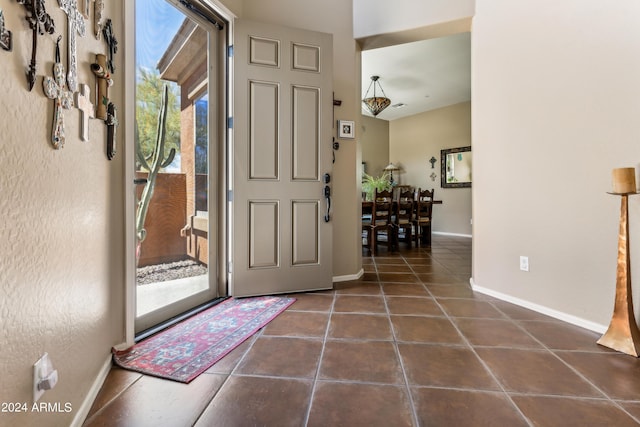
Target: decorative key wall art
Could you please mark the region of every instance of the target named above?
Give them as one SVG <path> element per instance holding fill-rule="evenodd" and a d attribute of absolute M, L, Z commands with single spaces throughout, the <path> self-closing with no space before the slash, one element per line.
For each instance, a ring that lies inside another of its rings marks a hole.
<path fill-rule="evenodd" d="M 44 94 L 54 102 L 54 109 L 50 143 L 54 149 L 62 149 L 66 143 L 64 110 L 76 107 L 80 113 L 80 140 L 89 141 L 89 127 L 90 119 L 97 118 L 104 122 L 106 129 L 106 153 L 109 160 L 113 159 L 116 153 L 116 132 L 118 124 L 116 107 L 109 98 L 109 87 L 114 84 L 111 76 L 116 72 L 115 56 L 118 50 L 118 44 L 111 19 L 104 18 L 105 0 L 57 0 L 58 7 L 67 15 L 67 28 L 63 35 L 53 37 L 55 44 L 55 61 L 53 67 L 53 75 L 44 76 L 42 83 Z M 37 52 L 39 36 L 55 34 L 56 29 L 54 21 L 45 8 L 47 0 L 15 0 L 15 4 L 24 7 L 26 20 L 32 33 L 31 60 L 26 69 L 28 89 L 31 92 L 37 78 Z M 78 50 L 77 37 L 83 37 L 87 30 L 87 19 L 97 39 L 103 38 L 106 44 L 105 55 L 101 52 L 96 54 L 96 62 L 92 64 L 79 64 L 83 66 L 89 65 L 95 77 L 95 103 L 92 103 L 90 86 L 78 81 Z M 0 9 L 0 49 L 11 51 L 16 37 L 5 26 L 6 8 Z M 63 38 L 67 39 L 67 48 L 66 69 L 61 60 L 60 43 L 64 43 Z M 47 43 L 51 38 L 44 38 Z"/>
<path fill-rule="evenodd" d="M 96 57 L 96 62 L 91 65 L 91 69 L 96 77 L 96 85 L 97 89 L 95 106 L 96 104 L 96 111 L 95 115 L 97 119 L 106 120 L 107 118 L 107 107 L 109 103 L 109 91 L 108 89 L 113 83 L 111 76 L 106 67 L 106 56 L 99 53 Z"/>
<path fill-rule="evenodd" d="M 94 33 L 97 40 L 100 40 L 102 32 L 102 28 L 103 26 L 102 22 L 104 10 L 104 0 L 95 0 L 94 9 Z"/>
<path fill-rule="evenodd" d="M 107 107 L 107 119 L 104 121 L 107 126 L 107 156 L 108 160 L 112 160 L 116 153 L 116 131 L 119 124 L 116 115 L 116 106 L 110 101 Z"/>
<path fill-rule="evenodd" d="M 57 0 L 62 10 L 67 14 L 68 20 L 68 50 L 67 54 L 68 68 L 67 82 L 70 90 L 74 92 L 78 90 L 77 71 L 77 52 L 76 48 L 77 44 L 76 39 L 76 33 L 82 37 L 86 34 L 86 28 L 84 18 L 82 14 L 78 9 L 77 0 Z"/>
<path fill-rule="evenodd" d="M 65 79 L 65 70 L 60 61 L 60 51 L 59 44 L 62 37 L 59 36 L 56 44 L 55 63 L 53 67 L 53 72 L 54 78 L 45 76 L 43 82 L 44 93 L 50 98 L 54 100 L 54 116 L 52 128 L 52 144 L 55 149 L 63 148 L 65 141 L 65 134 L 63 109 L 70 109 L 73 105 L 73 92 L 66 90 Z"/>
<path fill-rule="evenodd" d="M 107 66 L 110 72 L 114 75 L 115 71 L 114 56 L 117 51 L 117 47 L 118 43 L 116 39 L 113 31 L 112 20 L 108 19 L 105 24 L 103 31 L 103 36 L 108 48 L 108 57 Z"/>
<path fill-rule="evenodd" d="M 83 0 L 83 7 L 81 11 L 81 12 L 86 19 L 89 19 L 90 15 L 90 11 L 92 0 Z"/>
<path fill-rule="evenodd" d="M 12 35 L 11 31 L 6 30 L 5 27 L 4 16 L 2 10 L 0 10 L 0 47 L 7 51 L 12 51 Z"/>
<path fill-rule="evenodd" d="M 107 59 L 105 55 L 97 54 L 95 63 L 91 64 L 92 71 L 96 77 L 97 94 L 96 99 L 96 117 L 104 121 L 107 127 L 107 159 L 112 160 L 116 152 L 116 130 L 118 125 L 118 121 L 116 115 L 116 106 L 109 100 L 109 87 L 113 85 L 113 81 L 110 73 L 107 67 Z"/>
<path fill-rule="evenodd" d="M 53 19 L 46 12 L 44 4 L 44 0 L 17 0 L 17 3 L 23 5 L 27 11 L 26 19 L 33 33 L 32 46 L 32 56 L 27 77 L 30 92 L 35 84 L 37 63 L 36 62 L 37 40 L 38 35 L 44 35 L 45 33 L 52 34 L 55 32 L 55 27 Z"/>

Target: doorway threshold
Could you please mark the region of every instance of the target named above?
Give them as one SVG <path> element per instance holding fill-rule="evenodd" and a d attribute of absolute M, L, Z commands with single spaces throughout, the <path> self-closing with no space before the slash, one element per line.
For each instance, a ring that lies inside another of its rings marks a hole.
<path fill-rule="evenodd" d="M 230 297 L 218 297 L 214 299 L 191 309 L 183 313 L 173 317 L 157 325 L 142 331 L 134 336 L 134 342 L 137 343 L 178 323 L 207 309 L 216 305 Z"/>
<path fill-rule="evenodd" d="M 209 286 L 208 279 L 208 274 L 195 276 L 142 285 L 137 285 L 137 295 L 136 310 L 137 316 L 142 316 L 172 303 L 188 297 L 202 291 L 206 290 Z"/>

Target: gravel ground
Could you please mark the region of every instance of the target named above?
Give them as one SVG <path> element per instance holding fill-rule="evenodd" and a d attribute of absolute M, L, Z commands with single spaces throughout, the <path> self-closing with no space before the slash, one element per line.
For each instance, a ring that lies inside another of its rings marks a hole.
<path fill-rule="evenodd" d="M 137 285 L 143 285 L 161 282 L 171 280 L 207 274 L 207 267 L 203 265 L 199 264 L 192 260 L 184 260 L 175 262 L 141 267 L 137 269 Z"/>

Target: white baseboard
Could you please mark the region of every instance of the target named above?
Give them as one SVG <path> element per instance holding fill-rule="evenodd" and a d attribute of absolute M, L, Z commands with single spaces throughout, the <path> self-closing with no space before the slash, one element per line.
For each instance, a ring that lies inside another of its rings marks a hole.
<path fill-rule="evenodd" d="M 486 288 L 476 285 L 472 277 L 470 283 L 473 290 L 496 298 L 531 310 L 554 318 L 601 334 L 607 331 L 607 326 L 603 325 L 584 319 L 562 312 L 521 299 Z"/>
<path fill-rule="evenodd" d="M 333 283 L 340 282 L 355 280 L 356 280 L 360 279 L 363 275 L 365 270 L 361 269 L 357 274 L 352 275 L 334 276 L 333 279 Z"/>
<path fill-rule="evenodd" d="M 81 427 L 84 423 L 89 412 L 112 366 L 112 358 L 111 352 L 103 364 L 98 374 L 79 408 L 78 409 L 74 418 L 71 424 L 71 427 Z"/>
<path fill-rule="evenodd" d="M 433 231 L 432 234 L 437 235 L 447 236 L 458 237 L 472 238 L 472 235 L 470 234 L 465 234 L 453 233 L 445 232 Z"/>

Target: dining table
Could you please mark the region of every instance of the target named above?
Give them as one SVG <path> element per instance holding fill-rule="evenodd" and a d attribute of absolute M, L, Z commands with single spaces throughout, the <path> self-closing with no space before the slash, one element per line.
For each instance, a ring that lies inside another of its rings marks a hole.
<path fill-rule="evenodd" d="M 362 211 L 363 215 L 367 213 L 371 214 L 373 206 L 373 201 L 362 200 Z M 436 204 L 443 204 L 442 200 L 434 200 L 430 202 L 435 205 Z M 392 206 L 394 210 L 397 205 L 397 201 L 393 200 L 392 205 Z"/>
<path fill-rule="evenodd" d="M 364 224 L 370 222 L 372 218 L 374 202 L 372 201 L 362 200 L 362 213 L 361 218 Z M 398 208 L 398 204 L 397 200 L 393 200 L 391 208 L 392 212 L 396 212 Z M 442 200 L 432 200 L 431 203 L 435 205 L 443 204 Z M 428 245 L 430 245 L 430 237 L 423 236 L 422 241 L 425 242 L 429 242 Z"/>

